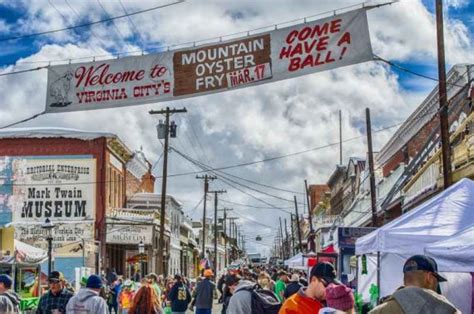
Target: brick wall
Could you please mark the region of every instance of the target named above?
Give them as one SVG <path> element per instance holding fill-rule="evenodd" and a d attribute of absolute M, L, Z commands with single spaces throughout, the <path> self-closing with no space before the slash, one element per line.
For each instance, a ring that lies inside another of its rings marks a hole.
<path fill-rule="evenodd" d="M 322 199 L 324 195 L 325 192 L 329 192 L 330 191 L 329 187 L 325 184 L 320 184 L 316 185 L 310 185 L 309 187 L 310 207 L 313 210 Z"/>
<path fill-rule="evenodd" d="M 140 179 L 137 178 L 131 173 L 127 170 L 126 173 L 126 195 L 127 199 L 131 197 L 136 193 L 142 192 L 153 193 L 154 191 L 154 187 L 155 179 L 152 174 L 148 172 Z"/>

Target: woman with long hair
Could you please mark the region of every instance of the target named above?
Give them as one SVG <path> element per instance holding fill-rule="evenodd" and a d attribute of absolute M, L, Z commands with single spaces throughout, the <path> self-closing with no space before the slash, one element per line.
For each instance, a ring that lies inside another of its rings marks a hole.
<path fill-rule="evenodd" d="M 138 290 L 134 297 L 132 306 L 129 311 L 130 314 L 161 314 L 163 313 L 158 296 L 155 290 L 151 285 L 145 284 Z"/>

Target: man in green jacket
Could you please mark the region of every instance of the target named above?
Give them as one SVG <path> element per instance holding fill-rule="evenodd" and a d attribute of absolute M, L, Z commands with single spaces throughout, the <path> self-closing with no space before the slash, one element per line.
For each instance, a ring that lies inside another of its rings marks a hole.
<path fill-rule="evenodd" d="M 278 298 L 280 302 L 283 302 L 284 300 L 284 293 L 286 286 L 287 281 L 288 283 L 288 274 L 283 270 L 281 270 L 278 274 L 279 279 L 277 280 L 275 284 L 274 291 Z"/>
<path fill-rule="evenodd" d="M 439 283 L 447 280 L 438 273 L 436 261 L 428 256 L 420 255 L 416 255 L 411 257 L 406 261 L 403 269 L 404 277 L 404 287 L 400 288 L 383 302 L 369 313 L 374 314 L 433 313 L 445 314 L 460 313 L 445 297 L 440 294 Z"/>

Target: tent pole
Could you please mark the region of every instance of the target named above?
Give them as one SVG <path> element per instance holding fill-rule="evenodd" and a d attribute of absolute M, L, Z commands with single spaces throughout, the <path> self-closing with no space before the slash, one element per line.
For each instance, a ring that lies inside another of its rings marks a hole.
<path fill-rule="evenodd" d="M 381 291 L 380 282 L 381 282 L 380 277 L 381 274 L 380 251 L 377 251 L 377 286 L 378 290 L 377 305 L 379 304 Z"/>

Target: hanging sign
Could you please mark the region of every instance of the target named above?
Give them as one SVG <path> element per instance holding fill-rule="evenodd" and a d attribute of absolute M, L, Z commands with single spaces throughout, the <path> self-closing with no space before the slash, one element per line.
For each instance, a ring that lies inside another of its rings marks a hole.
<path fill-rule="evenodd" d="M 142 56 L 134 56 L 111 60 L 52 66 L 48 68 L 46 112 L 64 112 L 108 108 L 158 102 L 185 98 L 277 81 L 367 61 L 373 58 L 367 20 L 366 9 L 361 9 L 309 22 L 295 25 L 260 34 L 190 48 L 175 50 Z"/>

